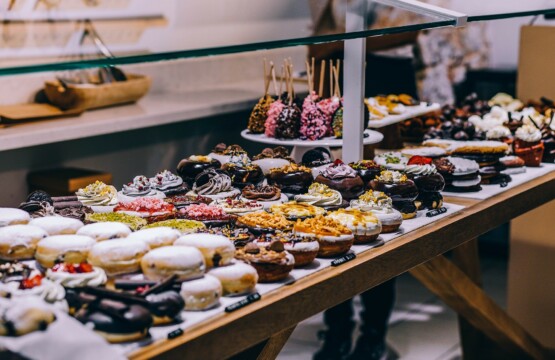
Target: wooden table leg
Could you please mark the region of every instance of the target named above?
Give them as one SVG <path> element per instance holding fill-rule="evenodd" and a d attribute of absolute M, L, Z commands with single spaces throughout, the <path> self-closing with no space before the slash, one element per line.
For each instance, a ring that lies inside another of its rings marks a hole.
<path fill-rule="evenodd" d="M 443 256 L 438 256 L 410 270 L 410 273 L 460 315 L 466 319 L 471 325 L 486 335 L 514 358 L 548 359 L 548 353 L 546 349 L 491 299 L 459 268 Z"/>
<path fill-rule="evenodd" d="M 250 348 L 239 354 L 232 357 L 231 360 L 274 360 L 285 345 L 291 335 L 296 327 L 296 325 L 291 327 L 280 332 L 275 334 L 268 339 Z"/>

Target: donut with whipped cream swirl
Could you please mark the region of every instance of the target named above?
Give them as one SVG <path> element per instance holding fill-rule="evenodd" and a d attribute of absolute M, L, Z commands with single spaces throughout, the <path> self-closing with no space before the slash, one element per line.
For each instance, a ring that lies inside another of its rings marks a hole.
<path fill-rule="evenodd" d="M 177 166 L 177 172 L 181 177 L 189 186 L 189 187 L 193 186 L 195 179 L 199 174 L 208 169 L 219 169 L 221 166 L 221 162 L 209 156 L 195 155 L 189 157 L 180 161 Z"/>
<path fill-rule="evenodd" d="M 232 187 L 232 181 L 229 175 L 222 170 L 208 169 L 199 174 L 195 179 L 192 187 L 192 191 L 187 194 L 198 195 L 213 199 L 219 199 L 233 197 L 239 194 L 239 190 Z"/>

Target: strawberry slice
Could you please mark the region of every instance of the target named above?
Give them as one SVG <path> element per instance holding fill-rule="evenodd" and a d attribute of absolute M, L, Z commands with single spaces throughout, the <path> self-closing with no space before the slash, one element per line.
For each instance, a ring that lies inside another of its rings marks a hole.
<path fill-rule="evenodd" d="M 410 158 L 407 164 L 410 165 L 424 165 L 431 164 L 432 162 L 432 158 L 420 156 L 415 155 Z"/>

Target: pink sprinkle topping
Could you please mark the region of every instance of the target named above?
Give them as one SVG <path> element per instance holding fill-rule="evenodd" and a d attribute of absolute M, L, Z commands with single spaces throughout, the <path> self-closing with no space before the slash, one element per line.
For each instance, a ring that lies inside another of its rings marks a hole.
<path fill-rule="evenodd" d="M 121 211 L 149 212 L 151 213 L 164 212 L 171 212 L 175 211 L 174 205 L 167 203 L 160 199 L 154 198 L 145 197 L 141 197 L 136 199 L 131 202 L 127 203 L 121 203 L 114 208 L 114 212 Z"/>
<path fill-rule="evenodd" d="M 227 218 L 228 216 L 222 208 L 201 203 L 202 204 L 193 204 L 185 208 L 180 209 L 180 212 L 188 218 L 193 219 L 214 219 Z"/>

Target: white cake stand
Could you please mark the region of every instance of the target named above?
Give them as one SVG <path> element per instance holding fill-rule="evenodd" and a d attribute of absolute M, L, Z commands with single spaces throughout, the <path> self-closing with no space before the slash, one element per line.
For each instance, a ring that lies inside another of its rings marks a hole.
<path fill-rule="evenodd" d="M 329 150 L 330 147 L 341 147 L 343 144 L 343 139 L 338 139 L 334 137 L 328 137 L 318 140 L 312 140 L 290 139 L 282 140 L 269 137 L 263 134 L 251 134 L 247 128 L 241 132 L 241 136 L 246 139 L 255 142 L 273 145 L 274 146 L 293 146 L 291 156 L 295 161 L 300 162 L 305 152 L 318 147 L 323 147 Z M 376 131 L 367 129 L 363 132 L 368 135 L 363 138 L 363 144 L 366 145 L 380 143 L 383 139 L 383 135 Z"/>

